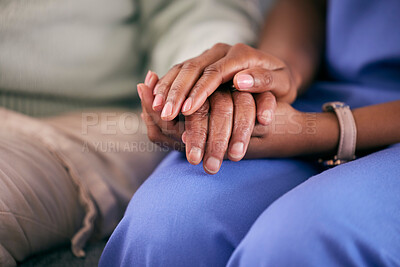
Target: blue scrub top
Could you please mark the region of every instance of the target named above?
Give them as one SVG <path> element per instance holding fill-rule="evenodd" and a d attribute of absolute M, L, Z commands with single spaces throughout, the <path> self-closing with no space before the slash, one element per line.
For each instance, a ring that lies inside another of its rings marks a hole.
<path fill-rule="evenodd" d="M 400 90 L 400 0 L 330 0 L 328 6 L 327 31 L 327 51 L 326 58 L 330 74 L 337 80 L 347 82 L 370 86 L 382 87 L 384 89 L 391 89 Z"/>
<path fill-rule="evenodd" d="M 396 100 L 400 100 L 400 0 L 328 0 L 328 9 L 327 14 L 325 64 L 332 80 L 326 81 L 319 81 L 312 85 L 305 95 L 301 96 L 293 106 L 303 111 L 320 111 L 323 103 L 331 101 L 342 101 L 354 108 Z"/>

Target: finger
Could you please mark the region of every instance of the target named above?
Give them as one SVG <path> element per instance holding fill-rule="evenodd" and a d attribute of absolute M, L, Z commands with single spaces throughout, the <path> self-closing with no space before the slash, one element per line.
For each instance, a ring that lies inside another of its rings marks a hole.
<path fill-rule="evenodd" d="M 226 44 L 216 44 L 210 49 L 206 51 L 199 56 L 189 60 L 185 61 L 182 66 L 179 73 L 173 82 L 169 90 L 167 89 L 166 95 L 167 95 L 165 104 L 162 115 L 162 118 L 166 120 L 170 120 L 176 117 L 182 108 L 182 110 L 186 110 L 192 104 L 188 102 L 182 107 L 183 102 L 186 98 L 187 95 L 202 74 L 205 68 L 210 65 L 214 63 L 225 56 L 228 51 L 230 46 Z"/>
<path fill-rule="evenodd" d="M 277 68 L 277 62 L 271 57 L 266 60 L 267 55 L 255 49 L 243 44 L 237 44 L 232 46 L 226 56 L 220 60 L 212 64 L 205 68 L 202 75 L 190 92 L 184 104 L 191 103 L 182 113 L 185 115 L 189 115 L 196 111 L 213 92 L 222 84 L 232 80 L 236 73 L 251 67 L 262 65 L 264 68 L 273 69 Z"/>
<path fill-rule="evenodd" d="M 152 117 L 148 114 L 146 104 L 151 103 L 152 95 L 142 91 L 146 90 L 150 90 L 144 85 L 138 83 L 137 90 L 142 101 L 142 110 L 141 119 L 145 122 L 147 129 L 148 137 L 150 141 L 162 147 L 169 147 L 173 148 L 176 144 L 176 141 L 170 138 L 163 134 L 157 124 L 154 122 Z M 145 82 L 150 85 L 150 81 L 149 83 L 151 73 L 149 72 L 146 78 Z"/>
<path fill-rule="evenodd" d="M 232 93 L 234 109 L 233 129 L 232 134 L 230 141 L 229 147 L 228 154 L 229 159 L 233 161 L 237 161 L 241 160 L 244 156 L 248 146 L 255 123 L 256 112 L 256 108 L 255 103 L 253 96 L 249 93 L 237 92 Z"/>
<path fill-rule="evenodd" d="M 149 70 L 146 76 L 145 83 L 144 83 L 149 89 L 153 91 L 159 79 L 157 74 Z"/>
<path fill-rule="evenodd" d="M 150 76 L 151 75 L 151 71 L 149 70 L 146 75 L 144 83 L 146 85 L 148 85 Z"/>
<path fill-rule="evenodd" d="M 173 139 L 181 141 L 181 136 L 184 130 L 184 123 L 180 121 L 176 120 L 167 122 L 163 121 L 160 116 L 160 112 L 154 111 L 152 108 L 152 102 L 154 97 L 152 94 L 151 89 L 144 84 L 138 84 L 138 91 L 141 98 L 142 110 L 152 117 L 152 121 L 160 130 L 163 134 L 173 138 Z"/>
<path fill-rule="evenodd" d="M 175 150 L 182 151 L 184 151 L 184 144 L 178 141 L 163 134 L 160 128 L 152 121 L 152 117 L 147 113 L 143 112 L 141 116 L 147 127 L 147 132 L 149 140 L 154 143 L 163 148 L 171 148 Z"/>
<path fill-rule="evenodd" d="M 276 101 L 276 97 L 270 92 L 262 92 L 264 93 L 256 94 L 254 97 L 256 101 L 257 113 L 257 119 L 260 124 L 265 125 L 269 125 L 273 119 L 275 112 L 277 104 Z"/>
<path fill-rule="evenodd" d="M 186 117 L 185 124 L 185 134 L 186 154 L 188 160 L 190 164 L 196 165 L 200 163 L 202 159 L 204 154 L 205 146 L 207 139 L 208 130 L 209 110 L 209 101 L 206 101 L 201 108 L 191 115 Z"/>
<path fill-rule="evenodd" d="M 218 90 L 210 98 L 210 108 L 209 131 L 203 165 L 206 172 L 210 174 L 214 174 L 218 172 L 220 168 L 224 155 L 227 149 L 229 140 L 231 135 L 233 119 L 233 106 L 231 94 L 230 92 L 226 90 L 222 91 Z"/>
<path fill-rule="evenodd" d="M 243 44 L 235 44 L 229 51 L 225 57 L 213 64 L 205 68 L 202 75 L 190 92 L 184 104 L 189 103 L 193 104 L 187 109 L 185 109 L 184 115 L 190 115 L 201 106 L 208 97 L 210 95 L 222 84 L 230 80 L 232 80 L 236 73 L 254 67 L 262 67 L 269 70 L 284 70 L 281 72 L 287 72 L 282 62 L 274 57 Z"/>
<path fill-rule="evenodd" d="M 165 101 L 166 96 L 169 89 L 171 85 L 179 73 L 180 70 L 182 66 L 182 64 L 177 64 L 168 71 L 167 74 L 162 77 L 157 83 L 153 91 L 153 93 L 155 96 L 154 100 L 152 104 L 152 109 L 155 111 L 161 111 L 163 108 Z"/>
<path fill-rule="evenodd" d="M 154 98 L 154 96 L 150 94 L 149 95 L 150 88 L 144 84 L 140 83 L 138 84 L 137 85 L 137 89 L 141 102 L 142 110 L 147 112 L 148 114 L 151 109 L 151 104 Z"/>
<path fill-rule="evenodd" d="M 190 92 L 187 99 L 184 103 L 185 109 L 181 112 L 186 116 L 192 114 L 203 105 L 205 101 L 220 85 L 229 81 L 233 78 L 236 73 L 244 68 L 243 64 L 237 58 L 226 57 L 212 64 L 205 68 L 202 75 L 198 80 Z"/>
<path fill-rule="evenodd" d="M 264 137 L 269 134 L 269 133 L 271 130 L 271 125 L 266 126 L 258 123 L 256 123 L 253 129 L 252 136 L 253 137 Z"/>
<path fill-rule="evenodd" d="M 254 93 L 260 93 L 270 91 L 278 98 L 284 97 L 288 95 L 292 87 L 291 77 L 287 70 L 285 69 L 268 70 L 260 67 L 255 67 L 238 72 L 234 77 L 233 80 L 236 90 Z"/>

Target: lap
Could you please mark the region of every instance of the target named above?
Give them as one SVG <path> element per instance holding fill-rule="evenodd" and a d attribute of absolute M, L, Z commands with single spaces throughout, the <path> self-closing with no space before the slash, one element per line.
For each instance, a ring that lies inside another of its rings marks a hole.
<path fill-rule="evenodd" d="M 22 136 L 0 132 L 0 235 L 0 266 L 15 265 L 15 260 L 20 261 L 27 256 L 56 244 L 68 242 L 81 226 L 81 222 L 84 217 L 84 208 L 79 202 L 78 190 L 66 171 L 45 148 L 33 143 L 28 139 Z"/>
<path fill-rule="evenodd" d="M 82 249 L 86 242 L 95 235 L 102 236 L 109 234 L 114 228 L 122 216 L 131 196 L 150 173 L 162 157 L 163 153 L 154 149 L 147 140 L 146 133 L 139 128 L 128 136 L 118 123 L 135 123 L 120 119 L 125 113 L 111 112 L 112 117 L 108 117 L 107 122 L 97 117 L 97 123 L 85 127 L 82 112 L 40 120 L 27 117 L 17 113 L 2 109 L 0 115 L 0 265 L 12 265 L 37 252 L 71 241 L 73 250 L 76 255 L 82 255 Z M 103 133 L 105 126 L 117 128 L 114 132 Z M 101 112 L 90 112 L 92 116 L 101 116 Z"/>
<path fill-rule="evenodd" d="M 201 265 L 214 265 L 218 262 L 222 264 L 226 262 L 233 251 L 260 213 L 279 197 L 316 173 L 315 166 L 305 161 L 276 159 L 265 160 L 246 160 L 239 162 L 224 161 L 221 170 L 215 175 L 209 175 L 205 173 L 200 165 L 194 166 L 188 164 L 183 154 L 176 152 L 169 155 L 143 185 L 139 189 L 133 197 L 124 217 L 110 239 L 103 254 L 101 263 L 104 267 L 108 264 L 129 264 L 140 265 L 144 263 L 158 265 L 159 253 L 165 254 L 162 264 L 167 265 L 183 266 L 192 264 Z"/>
<path fill-rule="evenodd" d="M 254 265 L 261 266 L 278 264 L 287 266 L 307 264 L 311 266 L 316 265 L 332 266 L 345 265 L 389 265 L 400 262 L 398 255 L 400 248 L 400 236 L 398 226 L 400 222 L 400 147 L 398 145 L 324 172 L 311 178 L 283 196 L 262 213 L 231 258 L 230 262 L 231 266 L 241 265 L 245 266 Z"/>

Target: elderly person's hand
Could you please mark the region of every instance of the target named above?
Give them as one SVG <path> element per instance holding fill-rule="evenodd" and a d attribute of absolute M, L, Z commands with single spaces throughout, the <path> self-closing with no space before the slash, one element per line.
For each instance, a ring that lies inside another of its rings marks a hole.
<path fill-rule="evenodd" d="M 275 97 L 282 102 L 292 103 L 297 95 L 297 90 L 301 82 L 298 74 L 294 73 L 287 64 L 278 58 L 243 44 L 239 44 L 232 46 L 225 44 L 217 44 L 199 56 L 188 60 L 175 66 L 163 77 L 159 80 L 154 90 L 155 97 L 152 108 L 156 111 L 162 111 L 161 116 L 164 120 L 172 120 L 181 112 L 185 115 L 191 115 L 201 107 L 209 96 L 222 84 L 232 80 L 236 89 L 245 92 L 256 93 L 255 98 L 257 106 L 257 119 L 260 124 L 268 125 L 271 121 L 276 105 Z"/>
<path fill-rule="evenodd" d="M 147 127 L 147 133 L 149 140 L 161 147 L 175 149 L 173 150 L 184 151 L 185 149 L 185 145 L 182 141 L 182 135 L 185 128 L 184 121 L 180 120 L 177 118 L 171 121 L 165 121 L 161 120 L 160 113 L 151 109 L 151 105 L 154 98 L 151 92 L 151 88 L 155 88 L 154 87 L 158 80 L 158 76 L 154 73 L 150 72 L 147 76 L 144 84 L 138 84 L 137 89 L 139 96 L 141 100 L 142 110 L 141 116 Z"/>
<path fill-rule="evenodd" d="M 255 123 L 256 111 L 255 103 L 252 95 L 248 93 L 236 92 L 232 92 L 227 88 L 221 88 L 209 97 L 197 111 L 186 117 L 184 122 L 177 119 L 170 121 L 165 121 L 161 120 L 160 112 L 152 110 L 152 105 L 153 99 L 152 90 L 158 79 L 155 73 L 150 73 L 144 84 L 139 84 L 137 89 L 142 100 L 143 118 L 148 128 L 148 133 L 150 140 L 164 146 L 172 147 L 177 150 L 183 150 L 183 143 L 180 141 L 183 139 L 186 145 L 186 153 L 188 161 L 192 164 L 197 165 L 203 160 L 203 166 L 207 173 L 214 174 L 218 172 L 225 154 L 230 159 L 234 161 L 239 161 L 244 157 Z"/>
<path fill-rule="evenodd" d="M 138 89 L 142 102 L 144 117 L 149 130 L 149 136 L 152 141 L 179 150 L 183 150 L 186 143 L 186 153 L 188 161 L 193 164 L 198 164 L 203 158 L 203 166 L 208 174 L 217 174 L 225 154 L 232 161 L 238 161 L 244 157 L 246 158 L 291 157 L 298 156 L 333 153 L 337 146 L 339 129 L 336 117 L 333 113 L 306 113 L 295 110 L 290 104 L 283 102 L 278 102 L 272 121 L 268 126 L 255 123 L 255 104 L 251 93 L 233 92 L 224 88 L 220 88 L 209 97 L 198 111 L 186 117 L 184 122 L 176 119 L 169 121 L 162 120 L 159 111 L 152 110 L 151 105 L 154 97 L 151 92 L 158 79 L 155 74 L 151 73 L 145 84 L 139 84 Z"/>

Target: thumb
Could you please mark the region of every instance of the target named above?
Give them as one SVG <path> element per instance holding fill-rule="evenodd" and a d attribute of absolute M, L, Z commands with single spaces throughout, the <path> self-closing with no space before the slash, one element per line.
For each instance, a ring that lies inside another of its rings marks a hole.
<path fill-rule="evenodd" d="M 260 93 L 273 90 L 273 77 L 274 73 L 271 71 L 263 68 L 257 67 L 253 68 L 247 69 L 237 73 L 234 77 L 233 81 L 236 89 L 240 91 L 244 91 L 254 93 Z"/>

